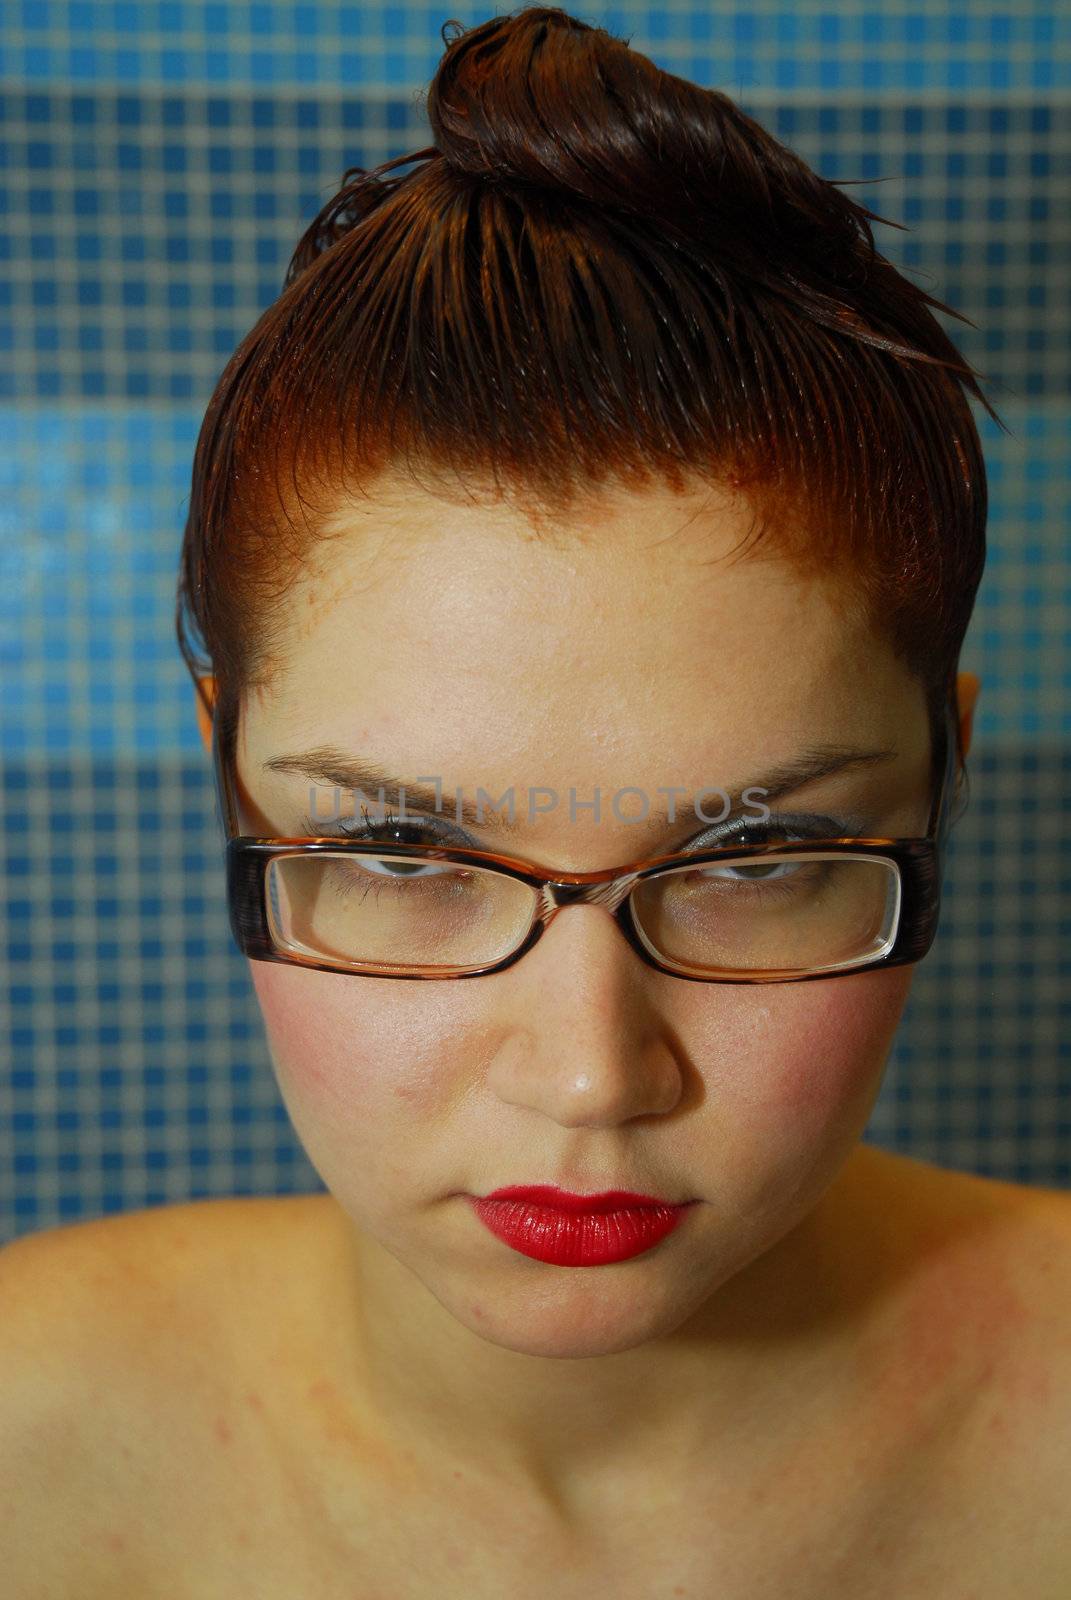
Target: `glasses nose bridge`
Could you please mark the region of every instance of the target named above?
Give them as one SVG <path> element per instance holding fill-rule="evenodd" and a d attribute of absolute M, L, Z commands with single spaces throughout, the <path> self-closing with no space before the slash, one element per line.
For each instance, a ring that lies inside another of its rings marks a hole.
<path fill-rule="evenodd" d="M 615 913 L 627 898 L 638 874 L 630 873 L 623 876 L 592 884 L 579 884 L 557 881 L 546 883 L 542 886 L 541 901 L 541 910 L 545 922 L 557 910 L 570 905 L 585 904 L 600 905 Z"/>

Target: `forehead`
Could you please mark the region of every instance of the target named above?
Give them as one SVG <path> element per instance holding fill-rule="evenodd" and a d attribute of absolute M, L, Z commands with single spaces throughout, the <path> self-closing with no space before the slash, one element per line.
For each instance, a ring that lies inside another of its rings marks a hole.
<path fill-rule="evenodd" d="M 819 714 L 825 729 L 866 730 L 880 703 L 905 692 L 905 675 L 879 637 L 854 613 L 850 580 L 804 576 L 773 553 L 739 554 L 754 526 L 753 510 L 740 496 L 702 483 L 688 490 L 607 488 L 552 516 L 520 504 L 432 492 L 399 475 L 338 507 L 276 616 L 278 667 L 265 708 L 274 722 L 398 750 L 446 763 L 456 750 L 548 758 L 583 748 L 605 757 L 681 755 L 681 741 L 731 749 L 757 730 L 782 753 Z"/>

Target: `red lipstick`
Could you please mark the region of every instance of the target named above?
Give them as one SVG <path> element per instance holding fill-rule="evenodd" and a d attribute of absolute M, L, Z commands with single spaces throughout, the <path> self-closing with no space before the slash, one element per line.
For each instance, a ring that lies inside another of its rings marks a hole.
<path fill-rule="evenodd" d="M 628 1259 L 653 1247 L 677 1227 L 687 1209 L 696 1203 L 673 1204 L 655 1197 L 617 1190 L 588 1195 L 574 1194 L 552 1186 L 515 1186 L 497 1189 L 485 1197 L 470 1197 L 477 1216 L 494 1235 L 520 1253 L 540 1261 L 565 1266 L 594 1266 Z"/>

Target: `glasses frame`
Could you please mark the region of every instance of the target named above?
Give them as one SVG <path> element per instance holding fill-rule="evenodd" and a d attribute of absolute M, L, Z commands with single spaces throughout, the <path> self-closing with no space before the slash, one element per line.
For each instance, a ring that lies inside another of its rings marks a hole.
<path fill-rule="evenodd" d="M 475 848 L 424 843 L 411 844 L 321 836 L 257 837 L 240 834 L 234 794 L 232 741 L 221 738 L 219 715 L 213 719 L 212 751 L 218 813 L 224 829 L 229 919 L 237 947 L 247 957 L 347 975 L 431 981 L 477 977 L 507 969 L 532 949 L 559 910 L 567 905 L 604 903 L 624 890 L 619 904 L 610 911 L 629 944 L 648 966 L 684 981 L 746 983 L 817 981 L 915 963 L 927 953 L 937 933 L 946 848 L 956 793 L 956 721 L 950 701 L 943 722 L 942 778 L 932 801 L 926 836 L 908 838 L 850 837 L 766 843 L 745 848 L 725 845 L 642 858 L 621 866 L 583 873 L 567 873 L 539 867 L 519 858 Z M 687 973 L 655 955 L 642 940 L 631 913 L 632 886 L 664 869 L 817 853 L 875 857 L 894 862 L 899 875 L 900 913 L 896 936 L 890 949 L 874 959 L 809 971 Z M 374 966 L 347 966 L 277 947 L 268 922 L 266 874 L 272 859 L 319 853 L 409 857 L 489 868 L 522 882 L 538 893 L 540 905 L 527 936 L 510 954 L 484 966 L 453 971 L 383 971 Z"/>

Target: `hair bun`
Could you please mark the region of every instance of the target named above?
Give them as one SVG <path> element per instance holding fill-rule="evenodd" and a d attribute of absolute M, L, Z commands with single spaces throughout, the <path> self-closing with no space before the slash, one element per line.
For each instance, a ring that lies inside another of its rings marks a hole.
<path fill-rule="evenodd" d="M 696 133 L 696 154 L 711 160 L 716 153 L 702 148 L 709 140 L 712 93 L 664 72 L 603 29 L 587 25 L 556 8 L 532 7 L 449 36 L 446 30 L 462 28 L 459 22 L 444 23 L 441 35 L 448 46 L 428 91 L 427 110 L 437 149 L 453 169 L 485 178 L 531 183 L 582 196 L 593 203 L 658 214 L 682 183 L 680 123 L 684 117 Z M 672 159 L 660 160 L 660 128 L 673 124 Z"/>
<path fill-rule="evenodd" d="M 829 259 L 853 280 L 865 277 L 874 248 L 869 220 L 886 220 L 854 202 L 774 138 L 727 95 L 669 73 L 603 29 L 585 24 L 560 9 L 536 6 L 464 31 L 459 21 L 445 22 L 441 33 L 447 47 L 428 92 L 427 109 L 436 147 L 450 169 L 493 181 L 518 181 L 581 197 L 600 209 L 621 211 L 689 240 L 720 238 L 737 268 L 763 278 L 768 270 L 771 232 L 802 260 L 814 254 L 819 274 L 829 278 Z"/>

